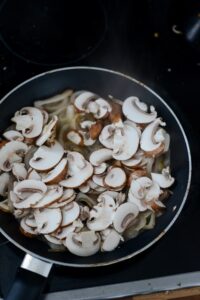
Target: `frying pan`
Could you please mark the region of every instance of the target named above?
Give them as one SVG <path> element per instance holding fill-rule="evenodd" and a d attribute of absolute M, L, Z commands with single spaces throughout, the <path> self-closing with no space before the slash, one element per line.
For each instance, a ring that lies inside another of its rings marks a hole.
<path fill-rule="evenodd" d="M 172 174 L 176 178 L 176 182 L 173 187 L 173 193 L 167 201 L 167 208 L 165 213 L 157 219 L 156 226 L 151 230 L 143 232 L 135 238 L 126 242 L 112 252 L 104 253 L 98 253 L 90 257 L 78 257 L 68 252 L 58 253 L 53 253 L 48 251 L 49 246 L 39 240 L 25 237 L 19 231 L 17 222 L 12 215 L 0 212 L 0 232 L 11 242 L 26 253 L 19 272 L 18 272 L 14 283 L 6 299 L 12 299 L 21 300 L 29 298 L 28 300 L 37 299 L 53 264 L 75 267 L 92 267 L 103 266 L 116 263 L 130 258 L 140 253 L 148 248 L 160 239 L 174 223 L 181 211 L 186 200 L 189 189 L 191 177 L 191 158 L 189 146 L 186 135 L 180 122 L 173 111 L 163 99 L 151 89 L 135 79 L 118 72 L 100 68 L 88 67 L 71 67 L 50 71 L 36 76 L 26 81 L 19 85 L 6 95 L 0 102 L 0 129 L 3 131 L 10 123 L 11 116 L 18 110 L 24 106 L 32 105 L 34 100 L 43 99 L 61 92 L 67 88 L 73 88 L 77 90 L 90 90 L 106 98 L 110 94 L 119 99 L 124 99 L 131 95 L 139 97 L 142 101 L 155 106 L 158 113 L 167 124 L 167 129 L 171 137 L 171 162 Z"/>

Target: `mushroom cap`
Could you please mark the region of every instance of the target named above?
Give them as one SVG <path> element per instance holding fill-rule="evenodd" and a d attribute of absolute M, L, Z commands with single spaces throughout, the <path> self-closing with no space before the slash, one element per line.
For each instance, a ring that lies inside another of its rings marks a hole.
<path fill-rule="evenodd" d="M 100 238 L 98 234 L 93 231 L 83 231 L 85 232 L 73 233 L 74 232 L 69 233 L 65 241 L 64 240 L 64 244 L 70 252 L 76 255 L 84 257 L 86 256 L 90 256 L 96 253 L 100 248 Z"/>
<path fill-rule="evenodd" d="M 70 203 L 69 204 L 62 208 L 62 221 L 61 226 L 63 227 L 67 226 L 73 222 L 78 218 L 80 212 L 80 208 L 78 204 L 74 201 Z"/>
<path fill-rule="evenodd" d="M 155 151 L 160 148 L 162 143 L 161 141 L 157 142 L 156 141 L 154 138 L 155 135 L 159 125 L 164 125 L 166 124 L 162 122 L 160 118 L 157 118 L 154 122 L 150 123 L 144 130 L 142 133 L 140 142 L 140 146 L 142 150 L 148 153 L 149 152 L 153 153 L 151 152 Z"/>
<path fill-rule="evenodd" d="M 43 182 L 36 180 L 30 179 L 26 179 L 28 180 L 24 180 L 15 184 L 13 191 L 20 199 L 24 199 L 31 194 L 36 193 L 38 193 L 42 195 L 47 191 L 47 187 Z"/>
<path fill-rule="evenodd" d="M 4 131 L 3 135 L 7 140 L 11 141 L 15 140 L 13 141 L 18 141 L 22 142 L 24 139 L 23 135 L 19 132 L 15 130 L 9 130 L 5 132 Z"/>
<path fill-rule="evenodd" d="M 47 208 L 42 208 L 44 209 L 35 209 L 33 213 L 34 213 L 35 220 L 37 225 L 37 229 L 38 233 L 43 234 L 49 234 L 57 230 L 60 225 L 62 221 L 62 217 L 61 210 L 58 208 L 51 209 Z"/>
<path fill-rule="evenodd" d="M 163 169 L 161 174 L 157 173 L 151 173 L 152 180 L 156 182 L 161 188 L 168 188 L 173 184 L 175 180 L 170 174 L 170 172 L 169 167 Z"/>
<path fill-rule="evenodd" d="M 83 184 L 92 176 L 93 172 L 93 168 L 91 164 L 87 161 L 85 159 L 85 164 L 84 168 L 80 169 L 79 168 L 79 172 L 76 172 L 73 176 L 69 177 L 66 179 L 61 181 L 60 184 L 60 185 L 65 187 L 68 188 L 77 188 L 81 186 Z"/>
<path fill-rule="evenodd" d="M 110 229 L 108 234 L 104 237 L 104 240 L 102 244 L 101 249 L 103 251 L 112 251 L 119 245 L 121 238 L 120 234 L 113 229 Z"/>
<path fill-rule="evenodd" d="M 104 183 L 107 187 L 112 188 L 116 188 L 123 187 L 126 182 L 126 174 L 123 169 L 122 169 L 118 167 L 114 167 L 110 169 L 104 179 Z"/>
<path fill-rule="evenodd" d="M 22 152 L 24 154 L 28 151 L 28 147 L 25 143 L 17 141 L 11 141 L 7 143 L 0 149 L 0 169 L 4 171 L 10 171 L 12 168 L 12 163 L 17 162 L 21 162 L 22 158 L 21 157 Z"/>
<path fill-rule="evenodd" d="M 93 152 L 92 153 L 90 156 L 89 160 L 92 165 L 95 166 L 99 166 L 106 161 L 112 159 L 112 150 L 104 148 L 97 150 Z"/>
<path fill-rule="evenodd" d="M 13 163 L 12 168 L 12 172 L 14 176 L 15 176 L 18 181 L 21 180 L 22 180 L 26 179 L 28 171 L 27 173 L 27 171 L 25 167 L 25 164 L 23 163 Z"/>
<path fill-rule="evenodd" d="M 125 231 L 134 219 L 138 216 L 139 210 L 137 206 L 133 203 L 131 203 L 127 202 L 120 205 L 117 209 L 114 216 L 113 223 L 114 228 L 117 232 L 121 233 L 121 232 Z"/>
<path fill-rule="evenodd" d="M 132 97 L 128 97 L 123 103 L 123 105 L 122 107 L 123 113 L 127 118 L 128 119 L 136 123 L 141 124 L 147 124 L 153 121 L 154 121 L 157 116 L 157 112 L 155 110 L 151 105 L 150 110 L 152 112 L 148 113 L 147 110 L 147 105 L 144 103 L 140 102 L 139 98 L 130 96 Z"/>
<path fill-rule="evenodd" d="M 38 208 L 49 207 L 49 205 L 55 202 L 62 197 L 63 193 L 63 188 L 59 186 L 55 186 L 48 190 L 46 194 L 41 198 L 39 202 L 37 202 L 34 206 L 33 204 L 33 208 Z"/>
<path fill-rule="evenodd" d="M 74 101 L 74 104 L 76 108 L 80 111 L 86 111 L 87 109 L 87 107 L 91 99 L 95 97 L 95 96 L 96 95 L 91 92 L 87 91 L 84 91 L 80 92 L 76 92 L 77 96 Z"/>
<path fill-rule="evenodd" d="M 54 166 L 58 164 L 62 157 L 64 153 L 64 150 L 61 144 L 56 141 L 55 144 L 50 147 L 43 145 L 40 147 L 38 149 L 34 154 L 32 158 L 33 159 L 30 159 L 29 163 L 32 168 L 35 169 L 39 171 L 46 171 L 53 168 Z"/>
<path fill-rule="evenodd" d="M 8 173 L 4 173 L 0 174 L 0 195 L 2 196 L 6 196 L 6 192 L 7 193 L 10 180 L 10 174 Z"/>
<path fill-rule="evenodd" d="M 36 145 L 39 146 L 43 145 L 51 136 L 54 132 L 56 130 L 56 126 L 58 121 L 58 117 L 57 116 L 53 116 L 52 118 L 47 125 L 45 125 L 40 136 L 36 141 Z"/>
<path fill-rule="evenodd" d="M 60 182 L 65 176 L 67 172 L 67 160 L 68 159 L 64 158 L 57 164 L 57 166 L 42 177 L 42 181 L 46 184 L 55 184 Z"/>

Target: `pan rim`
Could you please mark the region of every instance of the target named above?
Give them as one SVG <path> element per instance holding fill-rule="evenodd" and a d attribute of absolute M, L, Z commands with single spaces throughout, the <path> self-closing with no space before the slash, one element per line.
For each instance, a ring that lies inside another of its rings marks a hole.
<path fill-rule="evenodd" d="M 42 77 L 48 74 L 69 70 L 74 70 L 79 69 L 94 70 L 114 74 L 125 78 L 141 86 L 152 94 L 159 99 L 159 100 L 169 111 L 176 121 L 182 133 L 186 146 L 188 158 L 189 167 L 187 185 L 183 199 L 181 204 L 179 208 L 171 221 L 163 231 L 155 238 L 148 244 L 137 251 L 125 256 L 118 259 L 112 260 L 108 262 L 104 262 L 89 264 L 81 264 L 67 263 L 54 260 L 46 258 L 35 253 L 27 249 L 19 244 L 15 241 L 5 232 L 0 227 L 0 233 L 6 237 L 9 241 L 24 252 L 29 254 L 34 257 L 38 258 L 40 260 L 62 266 L 75 267 L 83 268 L 88 267 L 97 267 L 111 265 L 117 263 L 122 262 L 135 256 L 151 247 L 154 244 L 162 237 L 166 234 L 166 233 L 173 225 L 179 216 L 183 208 L 187 198 L 189 191 L 191 182 L 192 172 L 192 161 L 190 148 L 188 140 L 185 132 L 180 121 L 170 106 L 166 103 L 164 99 L 152 89 L 141 81 L 134 78 L 121 72 L 105 68 L 88 66 L 75 66 L 71 67 L 66 67 L 58 68 L 41 73 L 30 78 L 24 81 L 15 87 L 4 96 L 0 101 L 0 105 L 14 92 L 23 86 L 32 81 L 40 77 Z"/>

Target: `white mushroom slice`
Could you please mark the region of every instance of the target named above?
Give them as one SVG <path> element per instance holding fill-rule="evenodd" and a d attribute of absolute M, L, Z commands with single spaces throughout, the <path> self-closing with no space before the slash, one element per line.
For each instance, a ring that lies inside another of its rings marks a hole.
<path fill-rule="evenodd" d="M 135 204 L 141 212 L 146 211 L 148 209 L 148 205 L 143 201 L 143 199 L 136 198 L 131 191 L 130 189 L 128 196 L 128 202 Z"/>
<path fill-rule="evenodd" d="M 87 107 L 92 98 L 96 97 L 95 96 L 93 93 L 86 91 L 82 91 L 84 92 L 79 92 L 77 97 L 75 98 L 74 103 L 75 107 L 80 111 L 87 111 Z"/>
<path fill-rule="evenodd" d="M 127 125 L 132 127 L 137 130 L 137 132 L 139 136 L 140 138 L 141 136 L 141 132 L 142 134 L 141 129 L 136 123 L 129 120 L 126 120 L 124 123 L 124 125 Z"/>
<path fill-rule="evenodd" d="M 79 130 L 79 134 L 82 136 L 83 140 L 83 144 L 86 146 L 92 146 L 96 141 L 96 139 L 92 139 L 89 134 L 88 132 L 85 132 L 81 130 Z"/>
<path fill-rule="evenodd" d="M 89 129 L 92 125 L 96 124 L 96 122 L 87 120 L 82 122 L 81 121 L 80 125 L 82 129 Z"/>
<path fill-rule="evenodd" d="M 159 150 L 163 143 L 163 141 L 156 142 L 155 138 L 154 138 L 159 126 L 160 125 L 164 126 L 166 124 L 162 122 L 160 118 L 157 118 L 154 122 L 150 123 L 144 130 L 141 137 L 140 144 L 141 149 L 147 153 L 149 152 L 151 153 L 155 153 L 156 154 L 158 150 Z"/>
<path fill-rule="evenodd" d="M 25 143 L 17 141 L 11 141 L 7 143 L 0 149 L 0 169 L 4 171 L 10 171 L 12 168 L 12 163 L 17 162 L 21 162 L 22 158 L 22 154 L 23 155 L 28 151 L 28 147 Z"/>
<path fill-rule="evenodd" d="M 129 97 L 123 102 L 122 111 L 123 109 L 123 113 L 127 118 L 128 119 L 136 123 L 141 124 L 147 124 L 155 120 L 157 116 L 157 112 L 155 110 L 153 106 L 150 106 L 150 113 L 147 112 L 147 105 L 144 103 L 140 102 L 140 100 L 136 97 Z"/>
<path fill-rule="evenodd" d="M 67 172 L 67 159 L 65 158 L 63 158 L 58 164 L 57 166 L 42 177 L 42 181 L 46 184 L 56 184 L 60 182 L 65 176 Z"/>
<path fill-rule="evenodd" d="M 47 235 L 45 234 L 44 236 L 47 241 L 56 245 L 62 245 L 62 241 L 53 236 L 49 234 Z"/>
<path fill-rule="evenodd" d="M 99 166 L 106 161 L 112 159 L 112 150 L 104 148 L 100 149 L 95 151 L 91 154 L 89 159 L 91 164 L 94 166 Z"/>
<path fill-rule="evenodd" d="M 97 186 L 105 187 L 104 178 L 104 176 L 100 175 L 94 175 L 93 174 L 92 179 L 95 184 L 97 184 Z"/>
<path fill-rule="evenodd" d="M 30 194 L 24 199 L 19 199 L 21 200 L 13 203 L 14 207 L 18 209 L 25 209 L 33 207 L 36 203 L 38 203 L 43 196 L 41 193 L 39 193 L 35 192 L 35 193 Z"/>
<path fill-rule="evenodd" d="M 37 226 L 38 233 L 43 234 L 49 234 L 57 230 L 60 225 L 62 221 L 62 216 L 61 212 L 59 208 L 52 209 L 46 208 L 42 209 L 35 209 L 33 213 L 34 213 L 34 215 Z"/>
<path fill-rule="evenodd" d="M 57 238 L 57 239 L 62 240 L 67 238 L 65 237 L 67 237 L 69 233 L 82 229 L 84 225 L 83 224 L 80 219 L 76 219 L 78 220 L 75 220 L 72 224 L 65 227 L 60 228 L 55 232 L 51 234 Z"/>
<path fill-rule="evenodd" d="M 98 109 L 96 113 L 94 113 L 94 117 L 97 119 L 100 119 L 106 117 L 109 112 L 111 112 L 112 108 L 108 102 L 101 98 L 97 98 L 99 99 L 95 100 L 95 105 L 96 103 L 98 105 Z"/>
<path fill-rule="evenodd" d="M 47 125 L 45 125 L 42 131 L 41 135 L 36 141 L 36 145 L 39 146 L 43 145 L 48 139 L 50 139 L 53 134 L 55 134 L 56 126 L 58 121 L 58 117 L 57 116 L 53 116 L 53 117 Z"/>
<path fill-rule="evenodd" d="M 76 255 L 84 257 L 86 256 L 90 256 L 96 253 L 100 248 L 100 239 L 99 235 L 92 231 L 83 231 L 85 232 L 75 233 L 69 233 L 64 243 L 64 244 L 70 252 Z"/>
<path fill-rule="evenodd" d="M 113 124 L 105 126 L 101 132 L 101 134 L 99 136 L 99 140 L 101 144 L 105 147 L 109 149 L 113 149 L 113 140 L 116 127 Z"/>
<path fill-rule="evenodd" d="M 61 226 L 64 227 L 70 224 L 78 218 L 80 211 L 79 205 L 74 201 L 70 203 L 69 204 L 62 208 L 62 221 Z"/>
<path fill-rule="evenodd" d="M 37 229 L 38 228 L 35 228 L 31 227 L 26 224 L 26 219 L 27 217 L 26 216 L 22 218 L 20 222 L 20 230 L 25 236 L 30 237 L 36 236 L 38 234 Z"/>
<path fill-rule="evenodd" d="M 126 160 L 131 158 L 136 152 L 138 148 L 139 144 L 139 136 L 137 131 L 134 127 L 127 125 L 125 125 L 124 128 L 115 131 L 113 149 L 113 158 L 115 158 L 117 160 Z"/>
<path fill-rule="evenodd" d="M 83 155 L 77 152 L 74 151 L 70 152 L 69 150 L 67 157 L 68 165 L 68 174 L 71 176 L 73 176 L 82 169 L 86 167 L 86 161 L 83 156 Z"/>
<path fill-rule="evenodd" d="M 27 179 L 39 180 L 40 182 L 42 180 L 42 176 L 35 170 L 34 169 L 30 169 L 28 172 Z"/>
<path fill-rule="evenodd" d="M 101 205 L 94 206 L 92 210 L 90 212 L 90 216 L 88 221 L 87 222 L 87 226 L 90 230 L 99 231 L 104 230 L 109 227 L 112 223 L 114 214 L 114 210 L 113 207 L 106 206 L 106 204 L 103 205 L 99 204 Z"/>
<path fill-rule="evenodd" d="M 146 177 L 141 177 L 137 179 L 132 181 L 130 189 L 132 193 L 135 197 L 139 199 L 143 199 L 146 195 L 147 189 L 149 189 L 150 188 L 152 184 L 152 180 L 150 178 Z"/>
<path fill-rule="evenodd" d="M 6 196 L 6 192 L 7 193 L 10 180 L 10 174 L 8 173 L 4 173 L 0 174 L 0 195 L 2 196 Z"/>
<path fill-rule="evenodd" d="M 123 169 L 122 169 L 118 167 L 114 167 L 110 169 L 110 170 L 107 174 L 104 179 L 104 184 L 108 187 L 113 189 L 123 187 L 126 182 L 126 174 Z"/>
<path fill-rule="evenodd" d="M 151 173 L 152 180 L 158 183 L 158 185 L 162 188 L 168 188 L 173 184 L 175 180 L 170 174 L 170 172 L 169 167 L 162 169 L 162 174 L 156 173 Z"/>
<path fill-rule="evenodd" d="M 109 233 L 103 236 L 103 242 L 101 248 L 102 251 L 112 251 L 119 245 L 120 241 L 122 238 L 120 234 L 113 229 L 112 229 L 108 231 L 110 232 Z M 107 231 L 106 229 L 105 231 Z"/>
<path fill-rule="evenodd" d="M 15 176 L 18 181 L 21 180 L 22 180 L 26 179 L 28 171 L 27 173 L 27 171 L 25 167 L 25 164 L 23 163 L 13 163 L 12 168 L 12 172 L 14 176 Z"/>
<path fill-rule="evenodd" d="M 88 193 L 90 190 L 90 186 L 88 182 L 86 182 L 86 183 L 82 185 L 79 187 L 79 191 L 83 193 Z"/>
<path fill-rule="evenodd" d="M 123 203 L 123 204 L 119 206 L 114 216 L 113 223 L 113 225 L 116 231 L 120 233 L 121 233 L 127 229 L 135 218 L 136 218 L 139 212 L 138 208 L 135 204 L 126 202 L 128 203 Z"/>
<path fill-rule="evenodd" d="M 94 174 L 97 175 L 103 174 L 106 170 L 108 166 L 108 164 L 106 163 L 102 163 L 101 165 L 97 166 L 94 167 Z"/>
<path fill-rule="evenodd" d="M 32 158 L 29 162 L 30 166 L 34 169 L 38 170 L 39 171 L 46 171 L 53 168 L 54 166 L 58 164 L 58 163 L 61 159 L 64 153 L 64 150 L 61 144 L 57 142 L 55 142 L 55 144 L 50 147 L 43 145 L 35 152 Z"/>
<path fill-rule="evenodd" d="M 63 194 L 60 200 L 59 201 L 61 202 L 70 198 L 75 195 L 75 191 L 72 189 L 65 189 L 63 192 Z"/>
<path fill-rule="evenodd" d="M 31 116 L 26 114 L 27 115 L 21 115 L 19 111 L 18 110 L 15 114 L 15 116 L 10 120 L 14 122 L 15 124 L 16 122 L 16 129 L 20 131 L 22 131 L 23 134 L 26 130 L 27 130 L 32 127 L 33 121 L 33 120 Z"/>
<path fill-rule="evenodd" d="M 66 138 L 71 142 L 77 145 L 82 145 L 83 143 L 83 137 L 78 131 L 74 130 L 70 130 L 66 135 Z"/>
<path fill-rule="evenodd" d="M 63 192 L 63 188 L 59 186 L 55 186 L 55 187 L 47 191 L 47 192 L 40 201 L 36 204 L 31 207 L 36 208 L 40 208 L 47 207 L 53 203 L 55 202 L 62 197 Z"/>
<path fill-rule="evenodd" d="M 85 167 L 81 169 L 72 176 L 66 179 L 67 180 L 62 180 L 60 183 L 60 185 L 65 187 L 68 188 L 75 188 L 79 187 L 83 184 L 92 176 L 93 172 L 93 168 L 91 164 L 89 162 L 85 161 Z"/>
<path fill-rule="evenodd" d="M 16 183 L 13 190 L 16 195 L 21 199 L 24 199 L 31 194 L 36 193 L 38 193 L 42 195 L 42 197 L 47 190 L 47 186 L 42 182 L 37 180 L 33 180 L 27 179 L 29 180 L 24 180 L 20 182 Z"/>
<path fill-rule="evenodd" d="M 5 132 L 4 131 L 3 135 L 7 140 L 11 141 L 15 140 L 13 141 L 18 141 L 22 142 L 24 139 L 23 135 L 19 132 L 15 130 L 10 130 Z"/>
<path fill-rule="evenodd" d="M 161 193 L 160 187 L 159 187 L 158 183 L 153 181 L 151 186 L 148 190 L 145 197 L 145 201 L 147 202 L 151 201 L 155 201 L 158 200 L 159 197 Z"/>
<path fill-rule="evenodd" d="M 33 214 L 28 214 L 25 219 L 25 222 L 27 226 L 34 228 L 38 227 L 37 226 L 35 219 Z"/>

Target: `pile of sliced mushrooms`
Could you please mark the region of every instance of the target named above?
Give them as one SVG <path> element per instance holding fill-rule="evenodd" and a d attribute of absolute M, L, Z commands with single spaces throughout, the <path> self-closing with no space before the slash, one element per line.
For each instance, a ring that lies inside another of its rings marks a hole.
<path fill-rule="evenodd" d="M 165 128 L 166 124 L 157 115 L 155 108 L 142 102 L 136 97 L 132 96 L 127 98 L 123 102 L 110 96 L 106 100 L 91 92 L 66 90 L 62 93 L 51 98 L 34 102 L 34 107 L 24 107 L 15 113 L 11 120 L 12 124 L 3 134 L 0 144 L 0 195 L 4 198 L 0 203 L 0 209 L 6 212 L 11 212 L 19 222 L 20 231 L 27 237 L 36 237 L 46 241 L 50 246 L 50 251 L 63 251 L 67 250 L 78 256 L 90 256 L 99 251 L 113 251 L 119 244 L 136 236 L 144 230 L 152 229 L 155 224 L 155 218 L 163 213 L 165 206 L 165 201 L 170 193 L 169 187 L 175 182 L 170 173 L 170 164 L 169 153 L 170 137 Z"/>

